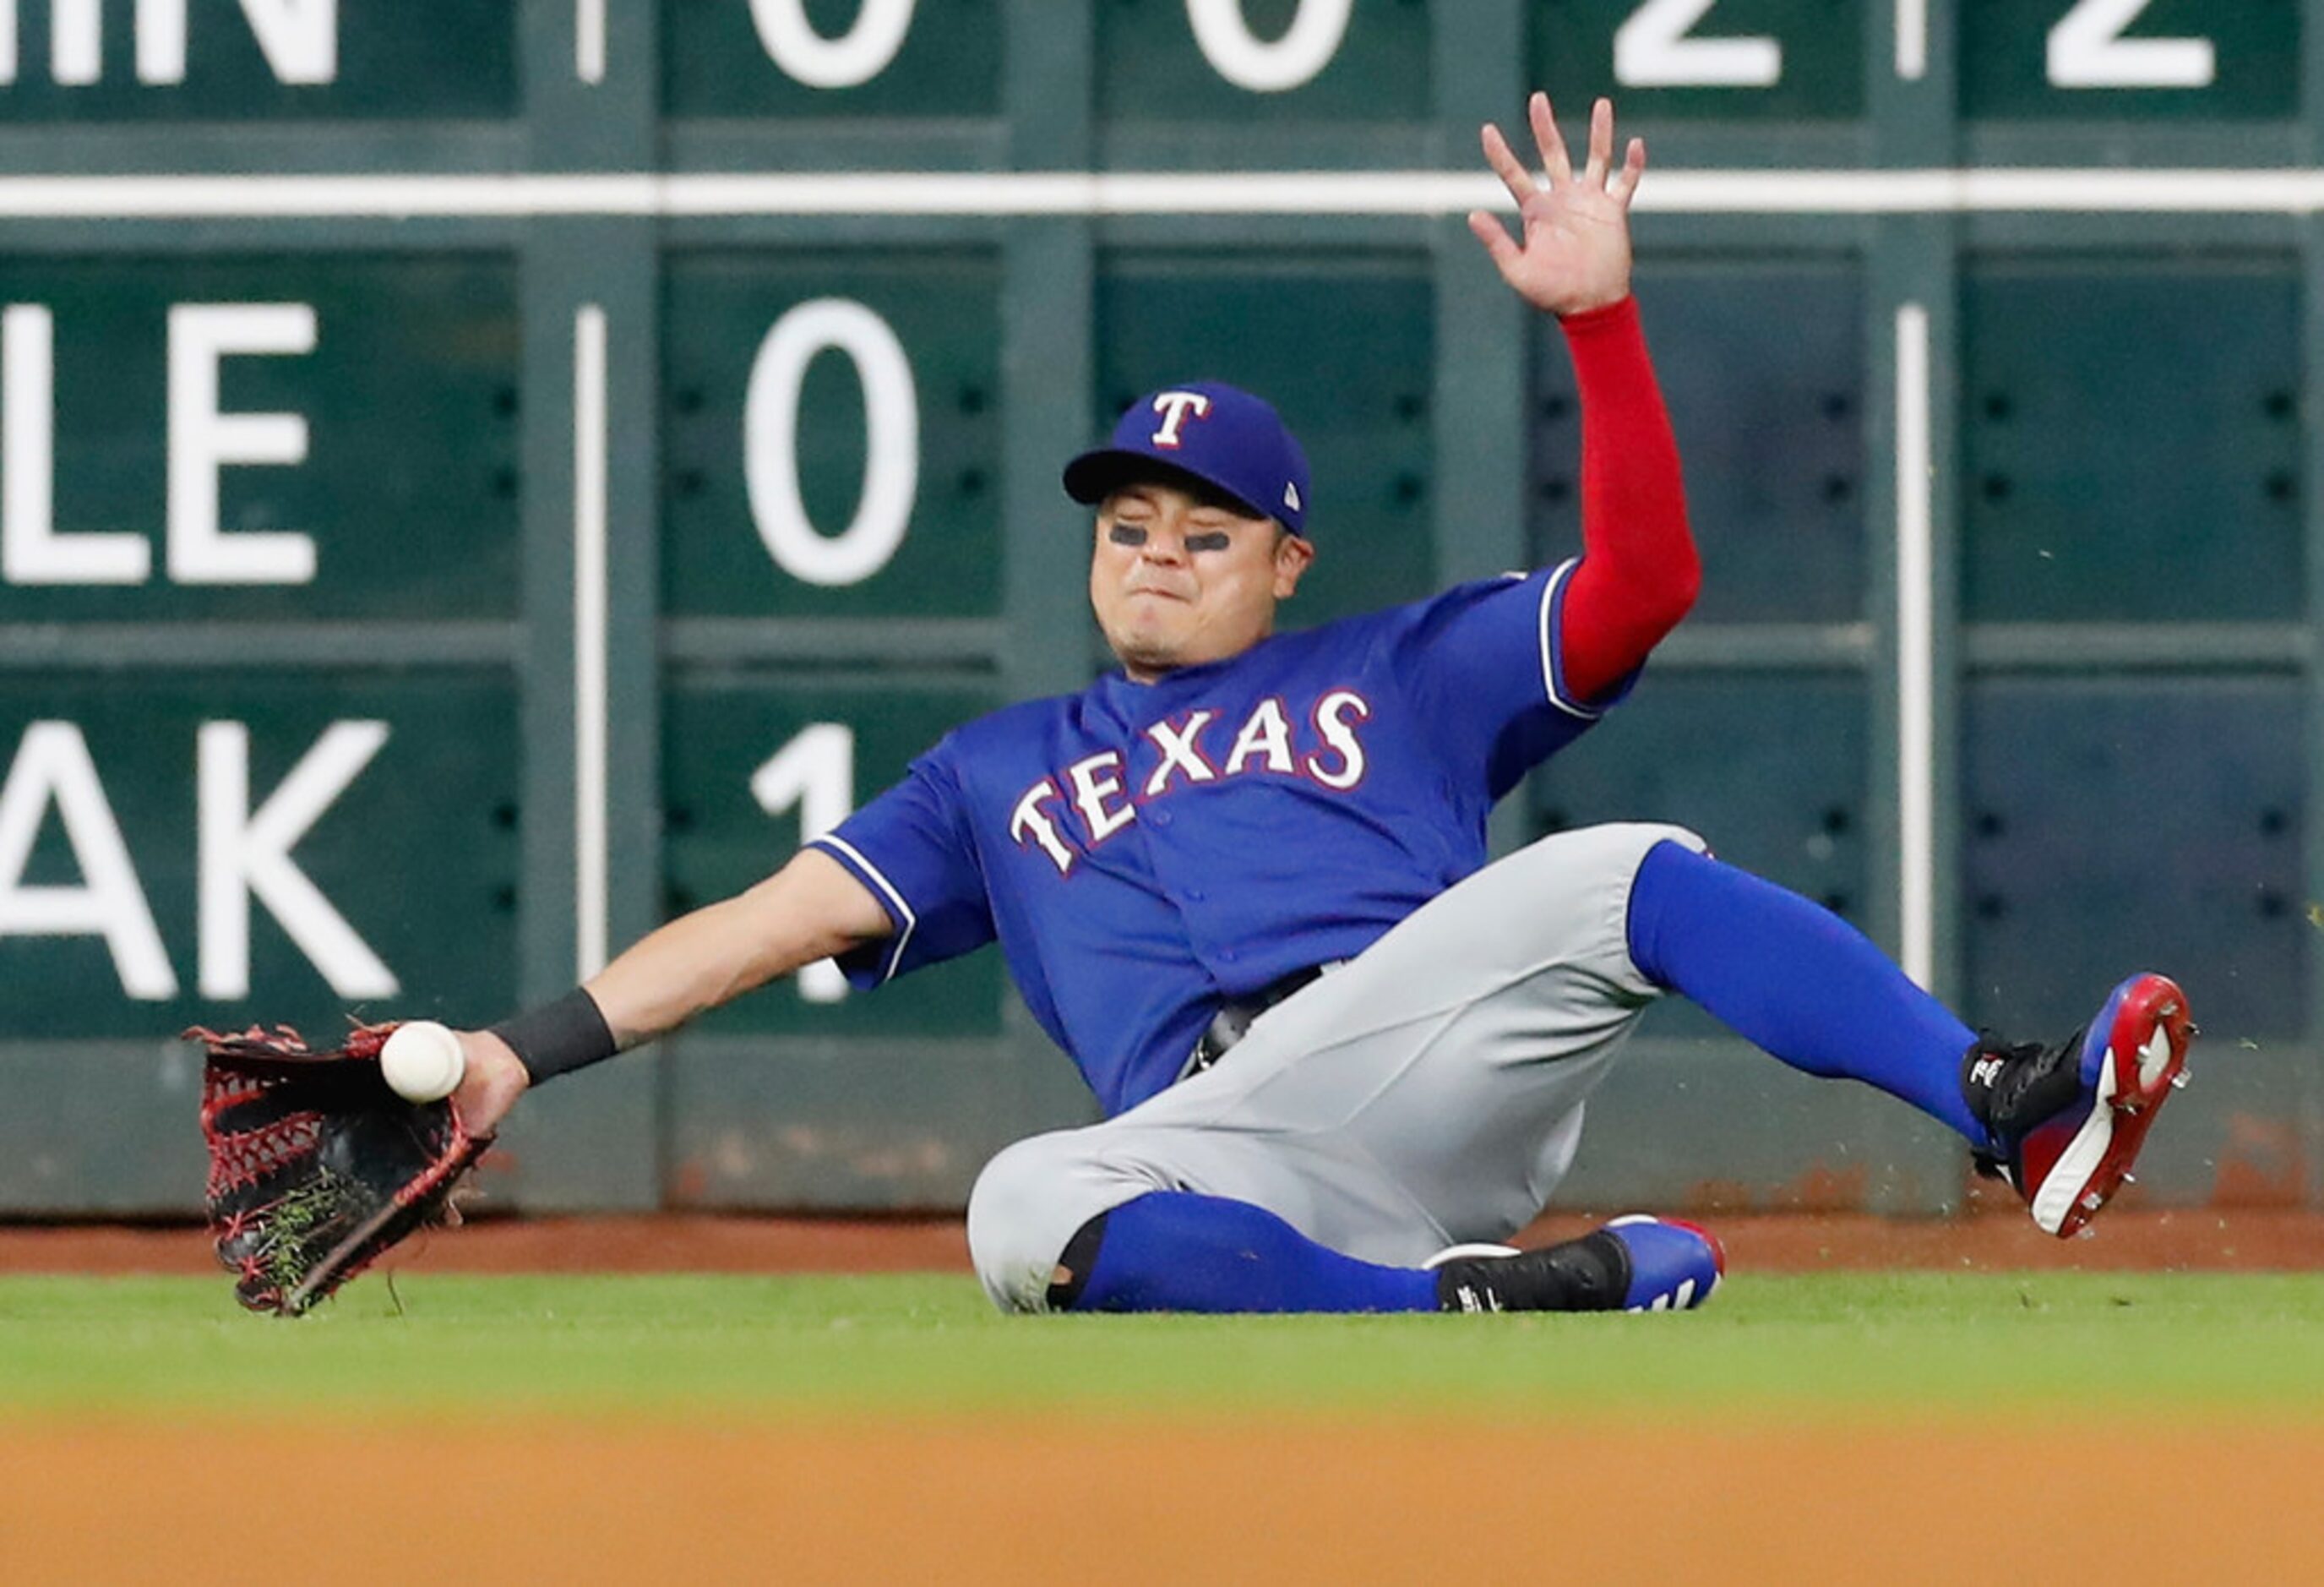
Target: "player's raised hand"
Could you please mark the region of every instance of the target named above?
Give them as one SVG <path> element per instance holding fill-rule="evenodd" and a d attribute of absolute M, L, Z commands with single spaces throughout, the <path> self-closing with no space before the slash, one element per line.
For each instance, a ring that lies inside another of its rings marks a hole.
<path fill-rule="evenodd" d="M 1618 300 L 1628 294 L 1631 260 L 1627 213 L 1646 163 L 1644 142 L 1630 138 L 1621 165 L 1613 166 L 1614 133 L 1612 103 L 1602 97 L 1592 106 L 1587 159 L 1582 171 L 1574 171 L 1545 94 L 1536 92 L 1528 102 L 1528 116 L 1546 180 L 1545 185 L 1518 160 L 1498 128 L 1488 123 L 1480 134 L 1485 158 L 1518 205 L 1523 241 L 1514 241 L 1498 217 L 1480 209 L 1467 217 L 1505 281 L 1528 302 L 1548 312 L 1567 316 Z"/>

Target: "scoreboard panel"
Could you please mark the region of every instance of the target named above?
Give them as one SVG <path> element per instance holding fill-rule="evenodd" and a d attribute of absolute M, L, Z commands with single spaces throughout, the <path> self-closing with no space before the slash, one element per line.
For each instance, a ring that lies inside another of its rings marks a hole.
<path fill-rule="evenodd" d="M 2295 260 L 2279 256 L 2142 259 L 1978 255 L 1964 281 L 1964 380 L 1969 393 L 1964 429 L 1963 604 L 1969 618 L 2000 622 L 2297 620 L 2304 611 L 2301 466 L 2307 447 L 2298 416 L 2300 289 Z"/>
<path fill-rule="evenodd" d="M 518 7 L 506 0 L 426 0 L 425 5 L 339 5 L 331 0 L 14 0 L 0 7 L 0 123 L 174 123 L 219 121 L 295 124 L 313 120 L 414 121 L 451 117 L 499 118 L 518 115 Z"/>
<path fill-rule="evenodd" d="M 1248 4 L 1204 0 L 1183 7 L 1148 0 L 1095 0 L 1096 107 L 1113 122 L 1221 121 L 1259 130 L 1282 124 L 1421 122 L 1431 110 L 1431 8 L 1401 0 L 1248 0 Z"/>
<path fill-rule="evenodd" d="M 333 621 L 391 618 L 423 610 L 438 619 L 513 618 L 519 585 L 518 308 L 513 259 L 486 255 L 371 256 L 332 254 L 261 256 L 18 258 L 0 263 L 0 401 L 12 415 L 0 455 L 8 495 L 0 548 L 0 622 Z"/>
<path fill-rule="evenodd" d="M 2257 0 L 2226 6 L 2203 0 L 2147 0 L 2127 6 L 2119 0 L 2056 0 L 2035 5 L 2022 0 L 1961 0 L 1963 38 L 1961 86 L 1964 112 L 1976 117 L 2055 120 L 2067 118 L 2240 122 L 2295 115 L 2300 108 L 2301 6 L 2287 0 Z"/>
<path fill-rule="evenodd" d="M 1513 306 L 1459 217 L 1501 198 L 1476 168 L 1474 126 L 1546 86 L 1576 139 L 1587 99 L 1609 92 L 1656 151 L 1638 221 L 1641 300 L 1684 455 L 1708 587 L 1636 697 L 1502 813 L 1503 843 L 1605 817 L 1670 818 L 1860 924 L 1978 1022 L 2053 1035 L 2129 963 L 2168 960 L 2245 1069 L 2234 1105 L 2301 1120 L 2324 1163 L 2316 958 L 2303 900 L 2324 895 L 2310 789 L 2324 771 L 2313 601 L 2324 538 L 2310 426 L 2324 405 L 2324 85 L 2313 82 L 2324 0 L 442 0 L 422 8 L 308 0 L 0 0 L 0 1115 L 85 1117 L 88 1084 L 155 1163 L 185 1129 L 184 1071 L 137 1056 L 185 1024 L 423 1013 L 477 1023 L 568 984 L 582 944 L 744 887 L 890 781 L 941 732 L 1030 687 L 1074 687 L 1103 661 L 1078 593 L 1087 523 L 1055 475 L 1140 390 L 1211 374 L 1269 394 L 1309 446 L 1320 559 L 1286 622 L 1314 623 L 1578 544 L 1580 420 L 1560 337 Z M 988 954 L 863 996 L 818 968 L 662 1045 L 666 1079 L 582 1081 L 545 1099 L 502 1195 L 515 1204 L 923 1205 L 956 1197 L 1001 1140 L 1086 1114 Z M 1775 1134 L 1653 1143 L 1672 1094 L 1702 1120 L 1784 1116 L 1883 1152 L 1862 1204 L 1929 1213 L 1958 1199 L 1959 1152 L 1873 1099 L 1798 1096 L 1696 1017 L 1665 1013 L 1610 1084 L 1577 1185 L 1608 1201 L 1794 1195 L 1801 1150 Z M 185 1207 L 195 1192 L 84 1158 L 47 1176 L 0 1176 L 0 1208 Z M 2235 1164 L 2233 1119 L 2193 1093 L 2148 1190 L 2200 1202 Z M 1996 197 L 1980 160 L 2033 183 Z"/>
<path fill-rule="evenodd" d="M 0 734 L 13 755 L 0 807 L 0 856 L 12 881 L 0 905 L 10 972 L 0 983 L 0 1016 L 13 1040 L 163 1039 L 183 1026 L 264 1017 L 327 1034 L 350 1013 L 403 1017 L 491 1006 L 505 994 L 516 957 L 518 766 L 490 750 L 513 741 L 517 701 L 508 678 L 466 671 L 390 673 L 318 666 L 290 673 L 168 669 L 157 676 L 24 670 L 0 676 Z"/>
<path fill-rule="evenodd" d="M 997 262 L 988 251 L 880 250 L 852 253 L 705 252 L 669 255 L 664 272 L 665 609 L 671 616 L 991 617 L 1000 594 L 999 444 L 1001 341 Z"/>
<path fill-rule="evenodd" d="M 957 724 L 1001 704 L 988 686 L 836 676 L 809 680 L 763 675 L 730 676 L 706 669 L 677 680 L 662 705 L 666 906 L 672 915 L 740 892 L 779 866 L 806 837 L 827 831 L 905 773 L 908 762 Z M 833 964 L 814 965 L 793 982 L 712 1013 L 700 1026 L 709 1035 L 794 1033 L 882 1038 L 899 1036 L 991 1038 L 1001 1029 L 1002 974 L 997 954 L 983 954 L 913 974 L 873 996 L 852 996 Z"/>
<path fill-rule="evenodd" d="M 1865 6 L 1855 0 L 1724 0 L 1709 7 L 1691 0 L 1637 0 L 1628 5 L 1592 4 L 1591 0 L 1541 0 L 1530 8 L 1529 59 L 1533 78 L 1558 102 L 1582 104 L 1600 93 L 1615 93 L 1625 114 L 1646 119 L 1734 118 L 1754 122 L 1850 120 L 1864 111 Z"/>
<path fill-rule="evenodd" d="M 2060 679 L 1980 678 L 1966 698 L 1963 764 L 1969 807 L 1965 842 L 1969 970 L 1982 992 L 1980 1010 L 2016 1026 L 2047 1013 L 2054 983 L 2109 985 L 2135 964 L 2193 964 L 2204 987 L 2206 1031 L 2234 1030 L 2241 1042 L 2298 1042 L 2305 1028 L 2302 837 L 2308 820 L 2301 756 L 2303 691 L 2289 678 L 2113 675 Z"/>
<path fill-rule="evenodd" d="M 1852 259 L 1729 254 L 1712 258 L 1646 259 L 1636 272 L 1642 315 L 1675 432 L 1682 437 L 1690 512 L 1706 573 L 1695 618 L 1719 623 L 1840 623 L 1862 619 L 1868 604 L 1865 286 Z M 1542 561 L 1580 551 L 1580 414 L 1563 337 L 1545 325 L 1532 337 L 1530 543 Z"/>
<path fill-rule="evenodd" d="M 660 7 L 663 112 L 672 116 L 793 121 L 835 117 L 898 119 L 990 116 L 1000 109 L 1002 32 L 1000 0 L 955 0 L 919 5 L 905 0 L 761 0 L 752 5 L 719 0 L 671 0 Z"/>
<path fill-rule="evenodd" d="M 1015 9 L 1006 0 L 574 0 L 569 37 L 650 36 L 660 114 L 673 118 L 773 122 L 945 120 L 1006 115 L 1006 39 L 1024 21 L 1090 40 L 1092 108 L 1107 123 L 1229 122 L 1296 131 L 1304 125 L 1425 123 L 1436 113 L 1436 68 L 1445 48 L 1517 11 L 1526 78 L 1569 104 L 1618 91 L 1636 120 L 1850 121 L 1868 115 L 1873 51 L 1894 42 L 1906 14 L 1840 0 L 1486 0 L 1467 7 L 1401 0 L 1093 0 L 1086 6 Z M 433 0 L 426 8 L 338 5 L 331 0 L 14 0 L 0 11 L 0 119 L 26 123 L 400 121 L 523 116 L 521 8 L 503 0 Z M 2234 7 L 2176 0 L 1941 0 L 1926 5 L 1912 80 L 1927 75 L 1931 38 L 1951 32 L 1962 115 L 1975 119 L 2247 121 L 2299 116 L 2303 0 L 2255 0 Z M 540 67 L 588 78 L 593 68 L 544 52 Z"/>
<path fill-rule="evenodd" d="M 1532 812 L 1537 831 L 1547 834 L 1608 821 L 1655 820 L 1698 827 L 1709 819 L 1720 829 L 1709 835 L 1724 857 L 1863 924 L 1872 892 L 1871 740 L 1866 687 L 1861 679 L 1834 674 L 1741 669 L 1715 674 L 1658 677 L 1588 740 L 1590 752 L 1562 757 L 1532 780 Z M 1708 1017 L 1674 1004 L 1657 1026 L 1685 1020 L 1700 1032 L 1711 1031 Z M 1781 735 L 1765 731 L 1771 720 L 1787 724 Z"/>

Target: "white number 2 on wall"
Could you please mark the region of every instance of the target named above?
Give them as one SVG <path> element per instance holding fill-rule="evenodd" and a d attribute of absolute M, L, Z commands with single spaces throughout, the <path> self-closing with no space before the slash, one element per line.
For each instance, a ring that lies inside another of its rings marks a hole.
<path fill-rule="evenodd" d="M 2048 32 L 2045 61 L 2048 82 L 2058 88 L 2204 88 L 2216 78 L 2216 51 L 2211 39 L 2200 37 L 2123 38 L 2122 34 L 2148 7 L 2153 0 L 2079 0 Z"/>
<path fill-rule="evenodd" d="M 1646 0 L 1618 28 L 1614 41 L 1614 65 L 1617 82 L 1628 87 L 1725 87 L 1771 88 L 1780 82 L 1783 53 L 1778 40 L 1763 36 L 1702 38 L 1690 36 L 1691 30 L 1712 10 L 1717 0 Z"/>

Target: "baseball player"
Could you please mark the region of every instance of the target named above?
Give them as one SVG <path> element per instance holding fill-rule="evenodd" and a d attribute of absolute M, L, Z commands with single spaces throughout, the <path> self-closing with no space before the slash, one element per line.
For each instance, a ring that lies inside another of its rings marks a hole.
<path fill-rule="evenodd" d="M 1675 447 L 1631 300 L 1628 211 L 1646 166 L 1638 139 L 1616 161 L 1611 105 L 1598 101 L 1579 171 L 1538 93 L 1527 107 L 1543 171 L 1530 173 L 1490 125 L 1482 150 L 1520 209 L 1521 240 L 1483 212 L 1469 221 L 1508 286 L 1562 325 L 1583 402 L 1583 552 L 1575 559 L 1291 635 L 1272 627 L 1329 535 L 1310 532 L 1308 466 L 1273 408 L 1228 385 L 1197 380 L 1149 393 L 1063 474 L 1067 494 L 1095 510 L 1089 596 L 1120 667 L 1076 695 L 1013 705 L 946 735 L 891 787 L 752 890 L 668 923 L 558 1001 L 464 1038 L 470 1071 L 455 1101 L 473 1130 L 491 1130 L 525 1085 L 607 1057 L 776 977 L 830 956 L 863 989 L 997 941 L 1031 1014 L 1081 1069 L 1106 1117 L 1015 1143 L 983 1169 L 968 1204 L 968 1243 L 984 1288 L 1003 1309 L 1222 1312 L 1687 1308 L 1711 1294 L 1724 1260 L 1710 1234 L 1678 1221 L 1626 1218 L 1563 1245 L 1520 1253 L 1498 1243 L 1536 1215 L 1574 1156 L 1586 1103 L 1646 1006 L 1674 991 L 1798 1069 L 1870 1083 L 1954 1128 L 2053 1234 L 2071 1235 L 2113 1195 L 2184 1064 L 2192 1029 L 2180 989 L 2153 973 L 2116 986 L 2086 1030 L 2056 1046 L 2006 1046 L 1976 1035 L 1834 915 L 1711 857 L 1701 837 L 1672 826 L 1614 825 L 1556 835 L 1487 864 L 1489 808 L 1625 697 L 1652 648 L 1688 611 L 1699 582 Z"/>

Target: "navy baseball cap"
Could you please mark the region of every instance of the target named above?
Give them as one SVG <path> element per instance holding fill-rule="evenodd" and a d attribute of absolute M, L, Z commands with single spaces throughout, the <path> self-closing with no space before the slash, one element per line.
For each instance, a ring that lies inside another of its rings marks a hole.
<path fill-rule="evenodd" d="M 1310 483 L 1305 454 L 1270 403 L 1222 382 L 1197 382 L 1158 389 L 1130 404 L 1115 427 L 1109 445 L 1076 456 L 1062 472 L 1065 491 L 1076 502 L 1093 505 L 1129 479 L 1183 475 L 1217 490 L 1259 516 L 1274 518 L 1302 537 Z"/>

